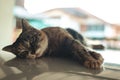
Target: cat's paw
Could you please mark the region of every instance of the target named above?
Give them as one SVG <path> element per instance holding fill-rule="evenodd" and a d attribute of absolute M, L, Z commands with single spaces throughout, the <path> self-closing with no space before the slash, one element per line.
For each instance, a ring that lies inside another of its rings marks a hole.
<path fill-rule="evenodd" d="M 103 63 L 104 59 L 101 54 L 98 53 L 93 51 L 89 51 L 89 52 L 91 55 L 95 60 L 99 60 L 100 63 Z"/>
<path fill-rule="evenodd" d="M 83 65 L 88 68 L 93 69 L 98 69 L 102 68 L 102 63 L 104 63 L 100 60 L 92 59 L 88 59 L 90 60 L 86 60 Z"/>

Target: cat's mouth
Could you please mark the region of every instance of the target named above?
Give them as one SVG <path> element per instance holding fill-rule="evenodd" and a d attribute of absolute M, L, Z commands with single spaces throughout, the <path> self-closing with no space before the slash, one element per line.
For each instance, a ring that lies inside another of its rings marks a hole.
<path fill-rule="evenodd" d="M 35 59 L 37 57 L 36 54 L 28 54 L 26 58 L 31 59 Z"/>
<path fill-rule="evenodd" d="M 29 53 L 26 58 L 31 59 L 39 58 L 39 57 L 43 55 L 41 54 L 31 54 Z"/>

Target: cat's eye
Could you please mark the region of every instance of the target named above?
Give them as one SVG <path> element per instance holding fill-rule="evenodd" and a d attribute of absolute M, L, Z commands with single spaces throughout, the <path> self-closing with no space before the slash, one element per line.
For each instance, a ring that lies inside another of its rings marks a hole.
<path fill-rule="evenodd" d="M 20 53 L 17 55 L 17 57 L 22 58 L 26 58 L 26 56 L 27 56 L 29 52 L 28 51 L 24 51 Z"/>

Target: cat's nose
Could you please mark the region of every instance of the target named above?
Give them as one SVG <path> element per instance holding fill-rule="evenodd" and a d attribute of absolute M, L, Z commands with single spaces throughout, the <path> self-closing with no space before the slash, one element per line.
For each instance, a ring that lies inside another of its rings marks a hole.
<path fill-rule="evenodd" d="M 35 59 L 36 57 L 36 55 L 34 54 L 28 54 L 27 58 L 30 59 Z"/>

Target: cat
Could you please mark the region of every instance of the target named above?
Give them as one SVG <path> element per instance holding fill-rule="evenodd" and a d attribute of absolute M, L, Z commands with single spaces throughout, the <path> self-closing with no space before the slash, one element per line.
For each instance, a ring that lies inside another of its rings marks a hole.
<path fill-rule="evenodd" d="M 102 55 L 98 53 L 87 48 L 83 43 L 76 39 L 75 38 L 75 37 L 70 34 L 68 30 L 58 27 L 50 27 L 39 30 L 36 29 L 31 26 L 27 21 L 28 20 L 23 19 L 21 20 L 22 26 L 22 31 L 18 38 L 16 40 L 12 45 L 9 45 L 3 48 L 4 52 L 5 51 L 11 52 L 17 56 L 15 57 L 21 58 L 25 58 L 34 59 L 48 56 L 53 57 L 63 57 L 65 58 L 69 57 L 70 59 L 74 59 L 84 66 L 91 69 L 100 69 L 102 64 L 103 64 L 104 59 L 103 59 Z"/>

